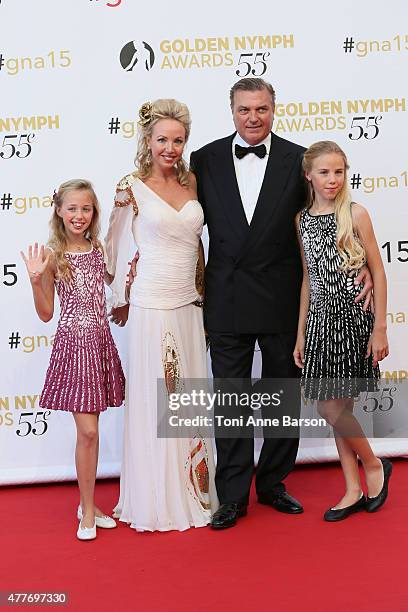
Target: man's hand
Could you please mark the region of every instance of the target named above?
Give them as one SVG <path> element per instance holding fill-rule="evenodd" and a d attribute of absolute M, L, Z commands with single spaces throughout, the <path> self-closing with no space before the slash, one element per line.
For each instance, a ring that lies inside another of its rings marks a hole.
<path fill-rule="evenodd" d="M 356 286 L 363 283 L 363 287 L 361 291 L 355 299 L 356 303 L 364 299 L 363 311 L 366 311 L 370 305 L 371 312 L 374 313 L 374 302 L 372 293 L 373 285 L 372 277 L 370 271 L 367 266 L 363 266 L 358 275 L 354 280 L 354 283 Z"/>
<path fill-rule="evenodd" d="M 112 322 L 122 327 L 125 325 L 128 319 L 129 309 L 129 304 L 120 307 L 114 308 L 110 311 L 109 315 Z"/>

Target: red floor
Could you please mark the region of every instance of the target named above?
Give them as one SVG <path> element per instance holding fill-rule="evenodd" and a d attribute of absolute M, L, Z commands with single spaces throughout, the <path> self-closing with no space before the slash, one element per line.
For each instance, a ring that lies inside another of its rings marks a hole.
<path fill-rule="evenodd" d="M 235 528 L 219 532 L 204 528 L 182 532 L 139 534 L 122 524 L 115 530 L 98 530 L 98 539 L 92 542 L 80 542 L 74 537 L 77 525 L 75 514 L 78 496 L 75 484 L 66 484 L 0 488 L 2 516 L 0 523 L 0 591 L 67 592 L 71 601 L 61 609 L 111 611 L 131 610 L 195 612 L 199 611 L 232 610 L 320 611 L 397 612 L 408 611 L 408 460 L 395 460 L 388 502 L 377 514 L 359 513 L 340 523 L 329 524 L 322 521 L 322 513 L 337 500 L 342 490 L 342 476 L 338 465 L 300 466 L 287 478 L 287 490 L 303 502 L 306 513 L 296 516 L 283 515 L 268 507 L 257 504 L 253 496 L 248 516 L 241 519 Z M 97 502 L 106 511 L 113 507 L 119 494 L 117 480 L 97 482 Z"/>

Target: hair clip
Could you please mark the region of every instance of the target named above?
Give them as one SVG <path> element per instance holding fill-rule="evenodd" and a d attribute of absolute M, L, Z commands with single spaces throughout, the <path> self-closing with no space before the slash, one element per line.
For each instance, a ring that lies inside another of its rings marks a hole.
<path fill-rule="evenodd" d="M 149 123 L 150 123 L 153 118 L 153 107 L 151 103 L 147 102 L 143 104 L 139 110 L 139 118 L 138 124 L 143 127 Z"/>

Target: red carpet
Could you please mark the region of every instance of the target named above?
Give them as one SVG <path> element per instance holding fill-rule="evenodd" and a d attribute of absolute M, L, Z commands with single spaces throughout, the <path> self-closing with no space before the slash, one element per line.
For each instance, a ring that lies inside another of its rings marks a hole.
<path fill-rule="evenodd" d="M 248 516 L 241 519 L 236 527 L 222 532 L 215 532 L 207 528 L 179 532 L 139 534 L 122 524 L 115 530 L 98 530 L 98 539 L 92 542 L 77 542 L 75 513 L 78 497 L 75 484 L 64 484 L 0 488 L 2 514 L 1 531 L 0 590 L 33 591 L 37 592 L 64 591 L 70 595 L 69 605 L 60 609 L 126 611 L 130 610 L 195 612 L 268 610 L 288 612 L 308 610 L 337 612 L 346 610 L 400 612 L 408 610 L 408 527 L 408 460 L 395 460 L 388 502 L 377 514 L 360 513 L 339 524 L 323 523 L 322 513 L 340 497 L 343 484 L 339 465 L 299 466 L 286 482 L 289 492 L 304 502 L 305 514 L 296 516 L 283 515 L 268 507 L 257 504 L 253 496 Z M 112 508 L 118 497 L 117 480 L 97 482 L 97 502 L 106 511 Z"/>

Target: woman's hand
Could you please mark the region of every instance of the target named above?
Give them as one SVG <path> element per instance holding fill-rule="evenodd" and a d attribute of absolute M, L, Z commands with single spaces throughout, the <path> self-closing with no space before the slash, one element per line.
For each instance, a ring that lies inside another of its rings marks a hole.
<path fill-rule="evenodd" d="M 376 367 L 379 361 L 383 360 L 389 353 L 389 349 L 386 331 L 376 330 L 374 329 L 369 339 L 367 347 L 366 358 L 368 358 L 372 353 L 373 357 L 373 366 Z"/>
<path fill-rule="evenodd" d="M 304 335 L 298 335 L 297 338 L 295 348 L 293 352 L 293 355 L 296 366 L 302 369 L 304 366 L 304 356 L 305 340 Z"/>
<path fill-rule="evenodd" d="M 50 257 L 50 251 L 48 251 L 46 255 L 45 252 L 44 245 L 41 245 L 40 249 L 38 248 L 38 244 L 36 241 L 33 248 L 31 244 L 28 248 L 28 257 L 22 250 L 20 253 L 25 263 L 31 282 L 35 283 L 40 281 L 48 265 Z"/>
<path fill-rule="evenodd" d="M 114 323 L 122 327 L 125 325 L 128 319 L 129 311 L 129 304 L 112 309 L 109 314 L 110 316 L 110 320 Z"/>

